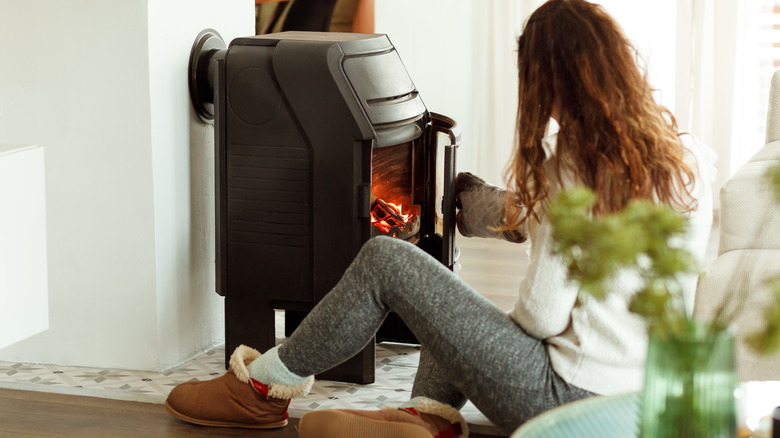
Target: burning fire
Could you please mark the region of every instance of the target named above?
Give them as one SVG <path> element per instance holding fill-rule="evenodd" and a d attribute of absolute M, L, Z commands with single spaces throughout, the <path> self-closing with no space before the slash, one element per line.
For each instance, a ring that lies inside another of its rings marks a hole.
<path fill-rule="evenodd" d="M 403 213 L 403 206 L 385 201 L 381 199 L 376 199 L 371 210 L 371 224 L 379 229 L 383 234 L 389 234 L 395 225 L 400 232 L 410 221 L 413 217 L 415 213 L 408 211 Z M 393 232 L 393 238 L 397 235 Z"/>

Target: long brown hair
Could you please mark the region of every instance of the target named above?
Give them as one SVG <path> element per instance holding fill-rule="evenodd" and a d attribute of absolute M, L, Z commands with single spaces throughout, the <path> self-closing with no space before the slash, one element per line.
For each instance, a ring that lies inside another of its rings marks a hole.
<path fill-rule="evenodd" d="M 596 192 L 597 200 L 592 213 L 599 215 L 618 211 L 634 198 L 654 199 L 689 212 L 697 207 L 685 181 L 694 181 L 695 173 L 684 161 L 684 148 L 679 138 L 675 119 L 669 111 L 654 100 L 652 90 L 638 64 L 638 54 L 614 20 L 600 7 L 582 0 L 550 0 L 535 11 L 527 21 L 518 42 L 519 98 L 516 133 L 516 151 L 505 172 L 509 188 L 506 206 L 505 228 L 511 229 L 526 221 L 525 211 L 535 214 L 534 206 L 547 199 L 550 191 L 549 177 L 561 178 L 562 171 L 571 172 L 579 181 Z M 554 108 L 560 126 L 552 175 L 548 175 L 543 168 L 546 156 L 542 146 L 542 139 Z"/>

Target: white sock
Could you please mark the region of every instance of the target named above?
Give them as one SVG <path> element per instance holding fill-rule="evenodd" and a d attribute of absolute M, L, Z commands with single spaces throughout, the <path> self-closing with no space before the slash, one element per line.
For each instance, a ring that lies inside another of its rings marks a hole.
<path fill-rule="evenodd" d="M 308 377 L 302 377 L 295 374 L 289 370 L 279 357 L 278 352 L 279 346 L 275 346 L 250 363 L 247 367 L 250 377 L 261 383 L 268 385 L 273 384 L 279 384 L 293 386 L 297 386 L 302 384 L 306 381 Z"/>

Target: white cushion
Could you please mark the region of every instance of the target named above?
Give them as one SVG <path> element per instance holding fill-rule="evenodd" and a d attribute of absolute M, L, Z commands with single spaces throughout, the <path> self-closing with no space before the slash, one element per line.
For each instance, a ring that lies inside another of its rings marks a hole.
<path fill-rule="evenodd" d="M 780 161 L 780 140 L 776 140 L 767 144 L 761 149 L 752 157 L 750 158 L 749 162 L 762 161 L 772 161 L 770 160 Z"/>
<path fill-rule="evenodd" d="M 749 161 L 725 182 L 720 192 L 720 232 L 719 255 L 732 250 L 753 248 L 760 249 L 780 248 L 780 208 L 771 186 L 765 176 L 768 169 L 780 163 L 780 161 L 769 160 Z"/>
<path fill-rule="evenodd" d="M 767 281 L 780 275 L 780 250 L 761 250 L 734 250 L 720 256 L 700 278 L 696 294 L 694 313 L 696 319 L 711 321 L 721 305 L 726 304 L 738 310 L 733 320 L 737 333 L 737 372 L 739 380 L 780 380 L 780 354 L 770 357 L 759 356 L 744 344 L 744 338 L 764 327 L 764 310 L 772 300 L 773 296 Z M 739 288 L 734 280 L 744 277 L 743 288 Z"/>
<path fill-rule="evenodd" d="M 770 86 L 770 92 L 767 116 L 766 139 L 766 144 L 780 139 L 780 69 L 773 74 Z"/>

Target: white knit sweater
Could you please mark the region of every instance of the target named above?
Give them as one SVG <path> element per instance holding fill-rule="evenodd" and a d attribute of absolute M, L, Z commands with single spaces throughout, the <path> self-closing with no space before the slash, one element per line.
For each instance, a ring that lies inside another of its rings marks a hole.
<path fill-rule="evenodd" d="M 509 315 L 529 334 L 546 342 L 553 368 L 566 381 L 580 388 L 606 395 L 640 390 L 643 384 L 643 375 L 647 346 L 647 329 L 642 319 L 628 311 L 629 300 L 639 286 L 639 279 L 629 271 L 619 273 L 615 278 L 611 293 L 602 301 L 579 293 L 578 287 L 567 282 L 565 264 L 551 253 L 551 224 L 542 210 L 537 221 L 529 217 L 530 265 L 519 289 L 519 298 Z M 682 137 L 689 153 L 690 162 L 699 175 L 693 190 L 700 208 L 689 215 L 691 230 L 684 245 L 701 263 L 705 254 L 712 221 L 712 195 L 710 185 L 714 178 L 715 153 L 688 135 Z M 554 159 L 558 125 L 551 119 L 543 144 L 548 157 L 548 165 Z M 696 283 L 696 275 L 682 279 L 687 311 L 691 312 Z M 562 188 L 556 178 L 550 179 L 552 197 Z M 565 179 L 563 184 L 567 186 L 574 183 Z"/>

